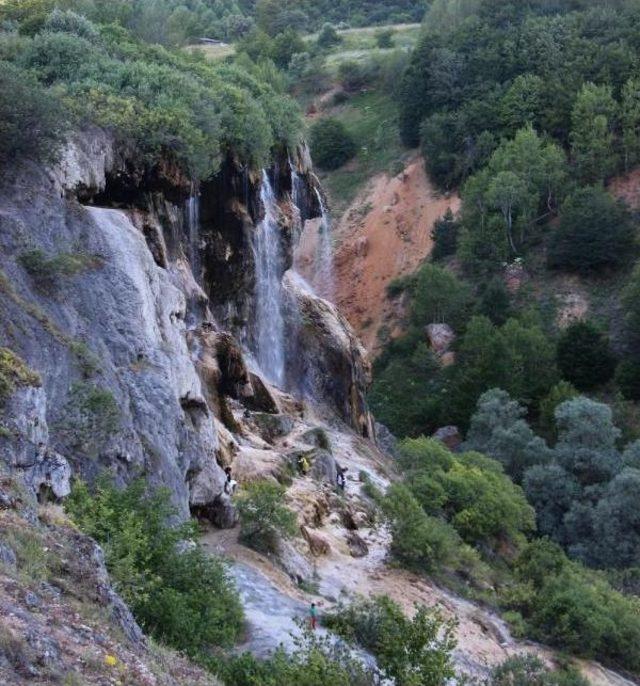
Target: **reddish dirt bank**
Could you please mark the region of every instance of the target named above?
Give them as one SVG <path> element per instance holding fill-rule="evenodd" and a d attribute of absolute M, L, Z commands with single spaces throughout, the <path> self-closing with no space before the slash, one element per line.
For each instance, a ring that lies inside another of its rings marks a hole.
<path fill-rule="evenodd" d="M 374 177 L 368 186 L 357 198 L 334 229 L 334 254 L 335 274 L 334 300 L 353 326 L 367 349 L 374 356 L 380 350 L 380 334 L 385 332 L 395 337 L 401 330 L 402 308 L 388 300 L 386 288 L 393 279 L 412 273 L 430 253 L 432 247 L 431 232 L 435 221 L 450 208 L 456 213 L 460 203 L 457 195 L 444 196 L 439 193 L 427 178 L 422 158 L 416 156 L 399 176 L 390 178 L 385 174 Z M 297 269 L 312 283 L 317 226 L 307 223 L 297 256 Z"/>

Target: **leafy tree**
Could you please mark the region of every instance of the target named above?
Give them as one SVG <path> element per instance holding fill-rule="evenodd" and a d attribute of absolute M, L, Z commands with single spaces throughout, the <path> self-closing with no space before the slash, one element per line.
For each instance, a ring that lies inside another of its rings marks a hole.
<path fill-rule="evenodd" d="M 336 169 L 342 166 L 356 154 L 356 144 L 354 139 L 342 122 L 334 118 L 329 117 L 321 119 L 312 125 L 310 133 L 312 154 L 317 165 L 322 168 L 329 170 Z"/>
<path fill-rule="evenodd" d="M 640 512 L 637 506 L 637 496 L 640 485 L 640 470 L 628 466 L 609 483 L 603 497 L 599 500 L 594 513 L 594 544 L 599 553 L 598 558 L 603 566 L 620 568 L 640 566 Z"/>
<path fill-rule="evenodd" d="M 389 49 L 393 47 L 393 41 L 394 33 L 393 29 L 381 29 L 375 33 L 375 36 L 377 47 L 381 49 Z"/>
<path fill-rule="evenodd" d="M 416 326 L 423 327 L 431 323 L 447 323 L 455 329 L 460 329 L 466 320 L 470 301 L 470 293 L 468 287 L 453 274 L 445 269 L 435 265 L 427 263 L 418 272 L 413 290 L 413 301 L 411 311 L 411 318 Z"/>
<path fill-rule="evenodd" d="M 506 392 L 498 389 L 493 389 L 484 393 L 478 401 L 477 409 L 472 417 L 465 447 L 487 454 L 500 462 L 506 471 L 517 483 L 521 482 L 524 472 L 531 466 L 550 463 L 552 454 L 543 440 L 534 434 L 524 419 L 526 412 L 525 408 L 512 400 Z"/>
<path fill-rule="evenodd" d="M 640 365 L 634 358 L 630 358 L 621 361 L 617 367 L 615 373 L 615 382 L 620 391 L 625 399 L 635 401 L 640 400 Z"/>
<path fill-rule="evenodd" d="M 563 377 L 579 390 L 589 390 L 605 383 L 612 378 L 615 367 L 615 360 L 610 350 L 608 340 L 595 325 L 587 321 L 582 321 L 574 323 L 567 327 L 558 340 L 557 349 L 557 362 Z"/>
<path fill-rule="evenodd" d="M 7 62 L 0 61 L 0 161 L 5 163 L 24 157 L 30 157 L 47 161 L 55 159 L 61 147 L 67 127 L 67 116 L 59 99 L 49 91 L 39 85 L 33 75 Z"/>
<path fill-rule="evenodd" d="M 611 408 L 582 396 L 562 403 L 556 410 L 555 415 L 559 438 L 555 448 L 557 462 L 574 475 L 582 485 L 586 486 L 610 480 L 620 469 L 620 456 L 615 446 L 621 432 L 613 425 Z"/>
<path fill-rule="evenodd" d="M 317 39 L 317 43 L 320 48 L 327 49 L 339 44 L 341 42 L 341 38 L 333 25 L 329 23 L 325 23 L 320 32 Z"/>
<path fill-rule="evenodd" d="M 543 96 L 544 84 L 541 78 L 534 74 L 524 74 L 515 78 L 503 98 L 501 104 L 502 108 L 501 119 L 507 135 L 513 135 L 520 129 L 528 125 L 532 126 L 539 122 L 543 103 Z"/>
<path fill-rule="evenodd" d="M 238 512 L 240 517 L 240 539 L 249 546 L 259 551 L 272 552 L 276 550 L 279 537 L 291 537 L 296 531 L 296 519 L 294 514 L 282 503 L 285 491 L 283 487 L 278 484 L 267 481 L 258 481 L 247 486 L 236 500 Z"/>
<path fill-rule="evenodd" d="M 487 316 L 496 326 L 502 326 L 509 319 L 511 312 L 511 299 L 503 278 L 499 277 L 494 277 L 482 288 L 479 299 L 476 306 L 477 314 Z"/>
<path fill-rule="evenodd" d="M 612 95 L 611 86 L 597 86 L 592 83 L 587 83 L 582 88 L 577 98 L 572 114 L 571 148 L 573 160 L 579 176 L 583 182 L 590 183 L 607 179 L 616 170 L 617 160 L 614 150 L 614 131 L 617 124 L 618 106 Z"/>
<path fill-rule="evenodd" d="M 143 480 L 137 480 L 122 491 L 116 488 L 104 477 L 98 483 L 93 497 L 83 482 L 76 482 L 65 505 L 74 522 L 103 546 L 107 565 L 116 588 L 131 608 L 140 624 L 156 638 L 192 655 L 200 655 L 213 646 L 230 647 L 239 636 L 242 626 L 242 608 L 236 591 L 221 561 L 205 553 L 198 547 L 180 550 L 179 543 L 196 535 L 195 528 L 189 524 L 171 527 L 168 522 L 176 513 L 169 503 L 168 492 L 161 490 L 153 494 L 149 493 Z"/>
<path fill-rule="evenodd" d="M 455 254 L 456 250 L 459 228 L 459 223 L 454 216 L 450 208 L 448 208 L 444 216 L 438 219 L 434 224 L 431 235 L 433 242 L 433 248 L 431 252 L 431 259 L 436 260 Z"/>
<path fill-rule="evenodd" d="M 539 411 L 539 424 L 545 436 L 550 440 L 555 441 L 557 436 L 555 422 L 555 410 L 562 403 L 579 395 L 577 389 L 570 383 L 564 380 L 562 380 L 552 387 L 547 396 L 540 402 Z"/>
<path fill-rule="evenodd" d="M 558 229 L 552 234 L 548 252 L 548 259 L 550 266 L 586 274 L 620 266 L 628 260 L 634 249 L 634 229 L 628 210 L 624 204 L 616 201 L 602 188 L 589 187 L 580 189 L 571 195 L 563 205 Z"/>
<path fill-rule="evenodd" d="M 621 115 L 622 133 L 622 145 L 624 157 L 624 168 L 627 171 L 640 160 L 640 82 L 636 79 L 629 79 L 624 85 L 622 93 Z"/>
<path fill-rule="evenodd" d="M 635 267 L 622 292 L 621 299 L 625 314 L 625 321 L 626 327 L 632 342 L 636 346 L 640 341 L 640 263 Z"/>
<path fill-rule="evenodd" d="M 376 596 L 370 599 L 358 601 L 346 607 L 341 607 L 324 618 L 326 625 L 333 631 L 347 640 L 356 642 L 375 656 L 385 678 L 392 680 L 399 686 L 412 686 L 416 684 L 427 686 L 440 686 L 453 677 L 454 672 L 451 660 L 451 652 L 455 646 L 452 623 L 446 621 L 436 612 L 422 605 L 418 606 L 412 619 L 408 618 L 400 606 L 386 596 Z"/>

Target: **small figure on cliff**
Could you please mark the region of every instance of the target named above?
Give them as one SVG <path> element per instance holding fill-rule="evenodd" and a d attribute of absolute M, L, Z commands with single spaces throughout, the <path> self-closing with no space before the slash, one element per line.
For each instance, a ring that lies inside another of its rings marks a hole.
<path fill-rule="evenodd" d="M 346 484 L 346 472 L 348 471 L 348 467 L 342 467 L 339 465 L 337 465 L 337 485 L 338 489 L 344 493 Z"/>
<path fill-rule="evenodd" d="M 224 493 L 229 496 L 233 495 L 237 487 L 237 483 L 232 477 L 231 467 L 226 467 L 225 469 L 226 479 L 224 487 Z"/>
<path fill-rule="evenodd" d="M 317 627 L 317 610 L 316 603 L 312 602 L 309 610 L 309 614 L 310 626 L 311 630 L 315 631 Z"/>

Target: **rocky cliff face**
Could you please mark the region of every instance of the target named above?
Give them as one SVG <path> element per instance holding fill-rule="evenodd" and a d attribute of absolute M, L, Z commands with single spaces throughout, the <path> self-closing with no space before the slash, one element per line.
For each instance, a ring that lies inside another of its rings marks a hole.
<path fill-rule="evenodd" d="M 150 168 L 127 149 L 116 149 L 108 135 L 94 130 L 70 143 L 62 162 L 53 172 L 27 165 L 0 187 L 0 344 L 18 353 L 42 377 L 41 387 L 19 389 L 6 404 L 0 437 L 0 457 L 27 476 L 35 491 L 66 495 L 71 472 L 90 478 L 107 469 L 122 483 L 141 473 L 153 483 L 168 486 L 183 517 L 190 509 L 210 508 L 219 502 L 223 481 L 222 465 L 231 461 L 234 435 L 242 431 L 230 409 L 236 402 L 250 411 L 277 413 L 279 409 L 252 358 L 244 359 L 256 341 L 252 326 L 256 281 L 254 234 L 264 215 L 259 176 L 244 172 L 228 159 L 219 175 L 197 188 L 167 159 Z M 364 395 L 367 379 L 367 364 L 346 322 L 325 302 L 287 287 L 296 308 L 287 307 L 287 358 L 287 388 L 326 408 L 365 435 L 372 435 Z M 301 213 L 311 216 L 319 211 L 307 154 L 302 150 L 297 153 L 294 175 L 285 159 L 268 173 L 277 204 L 280 278 L 290 266 Z M 196 203 L 199 217 L 190 213 Z"/>

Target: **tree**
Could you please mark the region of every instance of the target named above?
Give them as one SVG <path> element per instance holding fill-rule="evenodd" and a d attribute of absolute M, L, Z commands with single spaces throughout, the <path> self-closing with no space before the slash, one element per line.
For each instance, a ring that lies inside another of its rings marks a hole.
<path fill-rule="evenodd" d="M 635 245 L 634 228 L 628 209 L 622 202 L 617 202 L 601 187 L 585 187 L 579 189 L 568 198 L 562 207 L 559 227 L 552 233 L 548 248 L 548 262 L 550 267 L 579 272 L 584 275 L 610 268 L 615 268 L 625 263 L 633 253 Z"/>
<path fill-rule="evenodd" d="M 597 86 L 592 83 L 586 83 L 578 95 L 572 114 L 571 147 L 573 161 L 579 176 L 583 182 L 591 183 L 605 180 L 614 173 L 617 163 L 617 157 L 614 151 L 614 131 L 617 124 L 618 108 L 610 86 Z"/>
<path fill-rule="evenodd" d="M 620 470 L 621 458 L 616 448 L 616 444 L 621 432 L 613 425 L 611 409 L 606 405 L 581 396 L 561 404 L 556 410 L 555 415 L 559 438 L 555 448 L 555 456 L 558 463 L 575 476 L 583 486 L 587 486 L 609 481 Z"/>
<path fill-rule="evenodd" d="M 622 568 L 640 566 L 640 511 L 637 506 L 637 500 L 640 489 L 640 470 L 628 466 L 609 483 L 603 497 L 596 506 L 594 516 L 594 538 L 600 563 L 604 566 Z"/>
<path fill-rule="evenodd" d="M 624 165 L 625 171 L 629 171 L 633 165 L 637 164 L 640 159 L 640 81 L 636 79 L 629 79 L 624 85 L 622 93 L 621 119 L 622 129 L 622 144 L 624 155 Z"/>
<path fill-rule="evenodd" d="M 500 462 L 516 483 L 520 483 L 525 471 L 532 466 L 549 463 L 551 459 L 551 452 L 542 439 L 534 434 L 524 419 L 527 410 L 509 397 L 505 390 L 493 389 L 484 393 L 478 401 L 477 409 L 471 419 L 465 447 L 487 454 Z"/>
<path fill-rule="evenodd" d="M 333 25 L 329 23 L 325 23 L 318 35 L 317 42 L 318 46 L 323 49 L 327 49 L 339 44 L 341 42 L 341 38 Z"/>
<path fill-rule="evenodd" d="M 24 157 L 31 157 L 43 160 L 55 159 L 63 142 L 67 124 L 67 118 L 61 103 L 53 94 L 39 85 L 32 74 L 17 68 L 8 62 L 0 61 L 0 161 L 5 163 Z"/>
<path fill-rule="evenodd" d="M 394 29 L 381 29 L 375 33 L 376 44 L 378 48 L 383 49 L 388 49 L 393 48 Z"/>
<path fill-rule="evenodd" d="M 513 254 L 518 254 L 513 235 L 514 214 L 518 211 L 522 211 L 529 207 L 532 201 L 525 184 L 516 174 L 510 171 L 500 171 L 492 180 L 487 190 L 487 200 L 490 206 L 499 209 L 503 216 L 505 224 L 507 239 Z"/>
<path fill-rule="evenodd" d="M 528 125 L 534 126 L 539 118 L 542 107 L 542 95 L 544 87 L 544 82 L 540 77 L 534 74 L 524 74 L 516 77 L 504 96 L 501 105 L 501 116 L 503 125 L 508 135 L 513 135 L 520 129 Z"/>
<path fill-rule="evenodd" d="M 626 400 L 636 401 L 640 400 L 640 363 L 634 358 L 628 358 L 620 362 L 616 369 L 615 376 L 615 382 L 623 396 Z"/>
<path fill-rule="evenodd" d="M 604 335 L 593 323 L 586 321 L 580 321 L 569 325 L 560 336 L 557 346 L 557 363 L 563 377 L 579 390 L 583 391 L 595 388 L 607 382 L 612 378 L 615 368 L 615 360 L 609 348 L 609 341 Z"/>
<path fill-rule="evenodd" d="M 336 169 L 342 166 L 356 154 L 356 144 L 353 137 L 341 121 L 327 116 L 313 124 L 310 131 L 311 141 L 311 148 L 314 160 L 321 168 L 328 170 Z"/>
<path fill-rule="evenodd" d="M 623 290 L 621 299 L 625 314 L 625 322 L 628 333 L 633 343 L 636 345 L 640 342 L 640 264 L 637 264 L 634 269 Z"/>
<path fill-rule="evenodd" d="M 427 263 L 419 271 L 414 285 L 411 315 L 413 323 L 420 328 L 432 323 L 447 323 L 453 328 L 458 330 L 462 328 L 468 316 L 470 297 L 470 293 L 466 284 L 458 279 L 454 274 L 439 266 Z"/>
<path fill-rule="evenodd" d="M 277 547 L 278 537 L 291 537 L 296 529 L 296 517 L 282 502 L 286 490 L 278 484 L 267 481 L 259 481 L 249 485 L 237 499 L 237 507 L 240 518 L 240 534 L 241 540 L 254 549 L 266 552 L 274 552 Z"/>
<path fill-rule="evenodd" d="M 431 253 L 432 260 L 438 260 L 451 255 L 455 254 L 456 250 L 459 228 L 459 223 L 454 216 L 450 208 L 448 208 L 444 216 L 438 219 L 434 224 L 431 235 L 433 246 Z"/>
<path fill-rule="evenodd" d="M 476 309 L 478 314 L 488 317 L 495 325 L 500 326 L 506 323 L 509 318 L 511 311 L 511 300 L 509 292 L 502 277 L 497 276 L 492 279 L 482 288 Z"/>
<path fill-rule="evenodd" d="M 552 387 L 547 396 L 540 402 L 539 411 L 539 423 L 543 433 L 548 439 L 554 442 L 557 436 L 555 421 L 555 410 L 562 403 L 579 395 L 579 393 L 575 387 L 565 380 L 562 380 Z"/>

